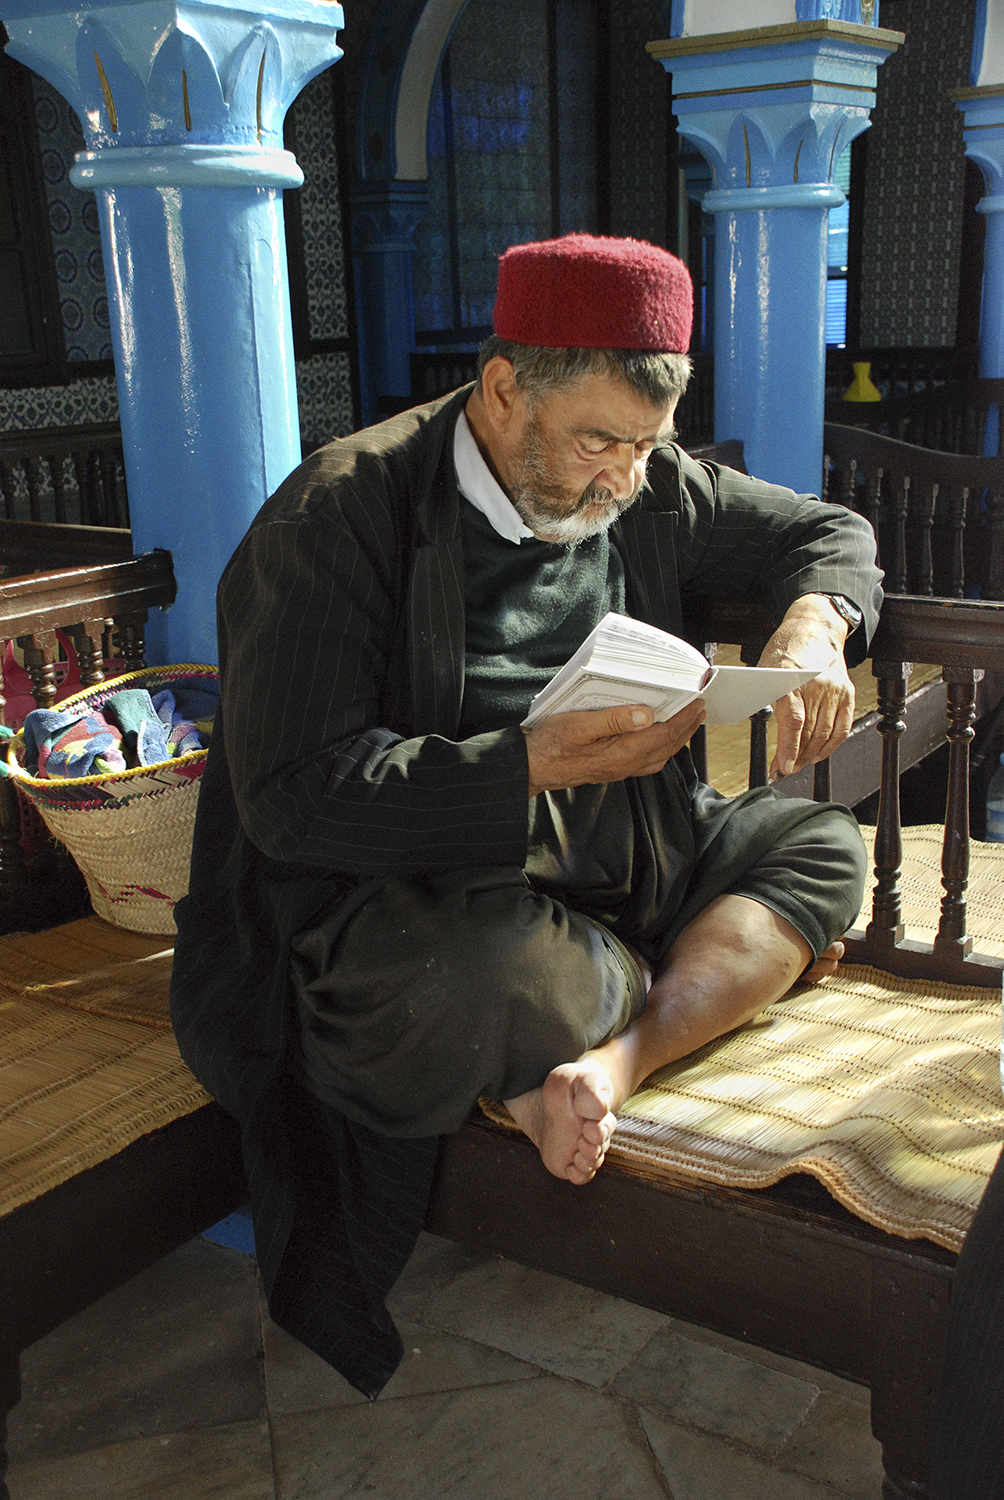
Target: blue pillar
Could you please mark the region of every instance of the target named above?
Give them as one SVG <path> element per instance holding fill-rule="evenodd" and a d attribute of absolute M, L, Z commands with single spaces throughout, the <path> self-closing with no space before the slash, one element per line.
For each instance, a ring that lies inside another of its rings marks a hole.
<path fill-rule="evenodd" d="M 979 370 L 982 377 L 1004 377 L 1004 83 L 959 90 L 954 95 L 964 116 L 964 140 L 966 153 L 981 167 L 987 194 L 978 205 L 978 211 L 986 216 L 986 228 L 980 330 Z"/>
<path fill-rule="evenodd" d="M 411 395 L 410 354 L 414 346 L 413 257 L 415 232 L 427 212 L 428 180 L 391 180 L 356 184 L 350 191 L 351 227 L 359 348 L 359 371 L 362 421 L 365 426 L 383 416 L 377 405 L 380 397 L 407 399 Z"/>
<path fill-rule="evenodd" d="M 223 566 L 261 504 L 300 458 L 281 193 L 303 181 L 295 159 L 282 148 L 282 118 L 301 87 L 338 57 L 342 7 L 310 0 L 275 0 L 252 11 L 227 0 L 101 0 L 79 10 L 56 10 L 51 0 L 7 0 L 3 13 L 13 54 L 51 82 L 79 113 L 88 145 L 70 175 L 77 186 L 96 191 L 109 297 L 134 549 L 170 548 L 178 581 L 178 602 L 149 632 L 148 657 L 171 662 L 215 662 L 215 589 Z"/>
<path fill-rule="evenodd" d="M 674 107 L 681 134 L 691 140 L 711 164 L 714 186 L 702 200 L 705 211 L 715 214 L 714 330 L 716 439 L 741 438 L 749 471 L 764 479 L 818 494 L 821 482 L 825 373 L 825 299 L 827 214 L 844 199 L 831 177 L 841 151 L 868 126 L 879 64 L 902 42 L 902 34 L 842 21 L 816 19 L 740 32 L 680 37 L 648 47 L 673 76 Z"/>

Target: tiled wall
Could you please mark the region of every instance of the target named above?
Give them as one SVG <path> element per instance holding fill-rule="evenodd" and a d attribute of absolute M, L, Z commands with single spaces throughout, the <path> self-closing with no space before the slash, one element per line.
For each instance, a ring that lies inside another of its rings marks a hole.
<path fill-rule="evenodd" d="M 93 193 L 83 193 L 70 183 L 69 172 L 77 153 L 85 148 L 79 121 L 70 106 L 46 81 L 34 77 L 35 108 L 64 332 L 68 359 L 73 362 L 111 359 L 110 324 L 97 211 Z"/>
<path fill-rule="evenodd" d="M 877 102 L 869 135 L 864 207 L 861 345 L 917 347 L 955 343 L 965 166 L 961 113 L 947 91 L 966 86 L 976 0 L 881 0 L 881 25 L 905 33 L 905 43 L 880 69 Z"/>
<path fill-rule="evenodd" d="M 94 195 L 74 188 L 67 177 L 75 153 L 85 147 L 73 110 L 40 78 L 36 82 L 36 108 L 69 360 L 74 362 L 111 358 L 108 312 Z M 348 326 L 344 257 L 330 77 L 324 73 L 307 86 L 297 104 L 298 157 L 307 179 L 300 193 L 305 240 L 307 290 L 312 338 L 321 339 L 346 337 Z M 114 377 L 85 376 L 66 385 L 0 390 L 0 432 L 118 421 L 118 400 Z M 301 432 L 310 445 L 351 431 L 354 426 L 349 358 L 345 353 L 325 353 L 297 362 L 298 403 Z"/>
<path fill-rule="evenodd" d="M 490 323 L 499 254 L 511 243 L 546 237 L 551 227 L 546 0 L 506 0 L 505 6 L 484 0 L 470 0 L 452 34 L 449 53 L 451 87 L 444 102 L 441 73 L 434 89 L 429 128 L 429 208 L 415 236 L 414 277 L 415 318 L 418 331 L 453 327 L 455 319 L 451 271 L 459 274 L 459 327 L 478 327 Z M 458 264 L 450 242 L 450 193 L 455 190 L 457 202 Z M 454 144 L 454 182 L 450 181 L 446 161 L 448 132 Z"/>

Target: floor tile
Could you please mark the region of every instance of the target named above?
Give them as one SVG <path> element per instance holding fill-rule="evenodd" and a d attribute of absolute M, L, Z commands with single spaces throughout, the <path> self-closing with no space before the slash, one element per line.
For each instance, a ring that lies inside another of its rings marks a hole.
<path fill-rule="evenodd" d="M 26 1351 L 22 1359 L 23 1397 L 10 1416 L 10 1451 L 13 1464 L 37 1458 L 50 1459 L 135 1438 L 259 1418 L 265 1411 L 257 1276 L 253 1260 L 199 1239 L 181 1248 L 71 1320 Z"/>
<path fill-rule="evenodd" d="M 881 1492 L 883 1477 L 881 1446 L 871 1433 L 869 1408 L 824 1390 L 778 1456 L 778 1467 L 832 1484 L 840 1493 L 854 1500 L 874 1500 Z"/>
<path fill-rule="evenodd" d="M 418 1313 L 431 1295 L 443 1289 L 473 1267 L 489 1262 L 495 1258 L 489 1253 L 474 1250 L 442 1237 L 423 1232 L 419 1237 L 416 1247 L 398 1281 L 393 1288 L 387 1300 L 388 1308 L 395 1319 L 413 1317 Z"/>
<path fill-rule="evenodd" d="M 672 1500 L 835 1500 L 835 1490 L 797 1475 L 779 1472 L 775 1467 L 714 1437 L 680 1427 L 652 1413 L 642 1413 L 643 1425 L 664 1475 Z M 879 1500 L 877 1492 L 870 1500 Z"/>
<path fill-rule="evenodd" d="M 679 1332 L 697 1342 L 713 1345 L 741 1358 L 748 1359 L 815 1385 L 820 1389 L 834 1392 L 859 1405 L 868 1406 L 871 1400 L 868 1387 L 808 1364 L 696 1325 L 674 1319 L 674 1325 Z"/>
<path fill-rule="evenodd" d="M 819 1393 L 814 1385 L 682 1335 L 674 1325 L 658 1331 L 618 1376 L 612 1387 L 619 1395 L 684 1424 L 736 1440 L 764 1456 L 773 1457 L 800 1424 Z"/>
<path fill-rule="evenodd" d="M 627 1407 L 586 1387 L 543 1376 L 540 1380 L 378 1403 L 366 1407 L 280 1418 L 273 1424 L 278 1500 L 343 1500 L 363 1496 L 370 1500 L 527 1500 L 527 1496 L 569 1500 L 668 1500 L 647 1442 Z"/>
<path fill-rule="evenodd" d="M 381 1395 L 381 1401 L 403 1397 L 538 1377 L 541 1372 L 505 1353 L 399 1318 L 397 1322 L 406 1350 L 401 1364 Z M 316 1355 L 266 1318 L 263 1325 L 266 1387 L 269 1410 L 273 1415 L 366 1404 L 366 1398 Z"/>
<path fill-rule="evenodd" d="M 37 1460 L 12 1473 L 9 1482 L 11 1500 L 275 1500 L 268 1424 L 259 1421 L 167 1435 L 117 1444 L 53 1460 Z"/>
<path fill-rule="evenodd" d="M 597 1386 L 606 1385 L 667 1319 L 659 1314 L 565 1280 L 500 1259 L 493 1259 L 476 1265 L 424 1302 L 418 1320 L 498 1349 L 565 1377 Z"/>

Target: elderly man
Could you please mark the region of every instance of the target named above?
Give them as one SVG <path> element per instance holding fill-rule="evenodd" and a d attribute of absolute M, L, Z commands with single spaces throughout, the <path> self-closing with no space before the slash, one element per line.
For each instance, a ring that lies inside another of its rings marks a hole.
<path fill-rule="evenodd" d="M 672 444 L 674 410 L 687 382 L 692 289 L 681 261 L 641 242 L 574 236 L 512 248 L 501 260 L 493 336 L 481 351 L 477 385 L 320 450 L 264 506 L 225 572 L 218 597 L 222 707 L 201 795 L 189 897 L 179 908 L 173 1003 L 176 1032 L 190 1066 L 242 1125 L 260 1257 L 273 1314 L 372 1395 L 394 1367 L 401 1347 L 381 1303 L 420 1229 L 439 1135 L 458 1128 L 481 1094 L 504 1100 L 552 1173 L 582 1185 L 600 1168 L 621 1104 L 649 1072 L 746 1021 L 806 973 L 831 973 L 860 900 L 866 862 L 856 824 L 845 809 L 781 798 L 765 787 L 729 801 L 698 781 L 686 745 L 704 717 L 700 701 L 661 724 L 644 705 L 557 715 L 523 730 L 528 702 L 611 608 L 681 633 L 681 594 L 755 592 L 778 619 L 763 662 L 816 669 L 815 679 L 779 706 L 775 777 L 827 755 L 849 731 L 854 706 L 843 643 L 863 651 L 880 600 L 872 534 L 853 514 L 691 459 Z"/>

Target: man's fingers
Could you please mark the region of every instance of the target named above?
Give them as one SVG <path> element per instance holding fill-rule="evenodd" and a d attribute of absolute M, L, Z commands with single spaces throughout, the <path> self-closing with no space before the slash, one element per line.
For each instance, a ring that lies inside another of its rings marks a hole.
<path fill-rule="evenodd" d="M 607 709 L 555 715 L 525 731 L 529 771 L 529 791 L 531 796 L 542 790 L 554 790 L 584 784 L 598 784 L 654 774 L 690 739 L 705 716 L 704 704 L 698 699 L 664 723 L 654 723 L 652 709 L 636 704 Z"/>
<path fill-rule="evenodd" d="M 786 718 L 780 702 L 777 706 L 778 734 L 777 750 L 770 769 L 771 779 L 792 774 L 807 765 L 818 763 L 833 753 L 848 735 L 853 725 L 854 697 L 842 692 L 839 696 L 825 695 L 804 704 L 797 739 L 784 737 L 784 728 L 794 728 L 798 715 L 792 720 Z"/>
<path fill-rule="evenodd" d="M 770 780 L 789 775 L 796 769 L 806 718 L 804 703 L 798 695 L 792 694 L 778 701 L 775 707 L 777 730 L 777 742 L 775 754 L 770 767 Z"/>

